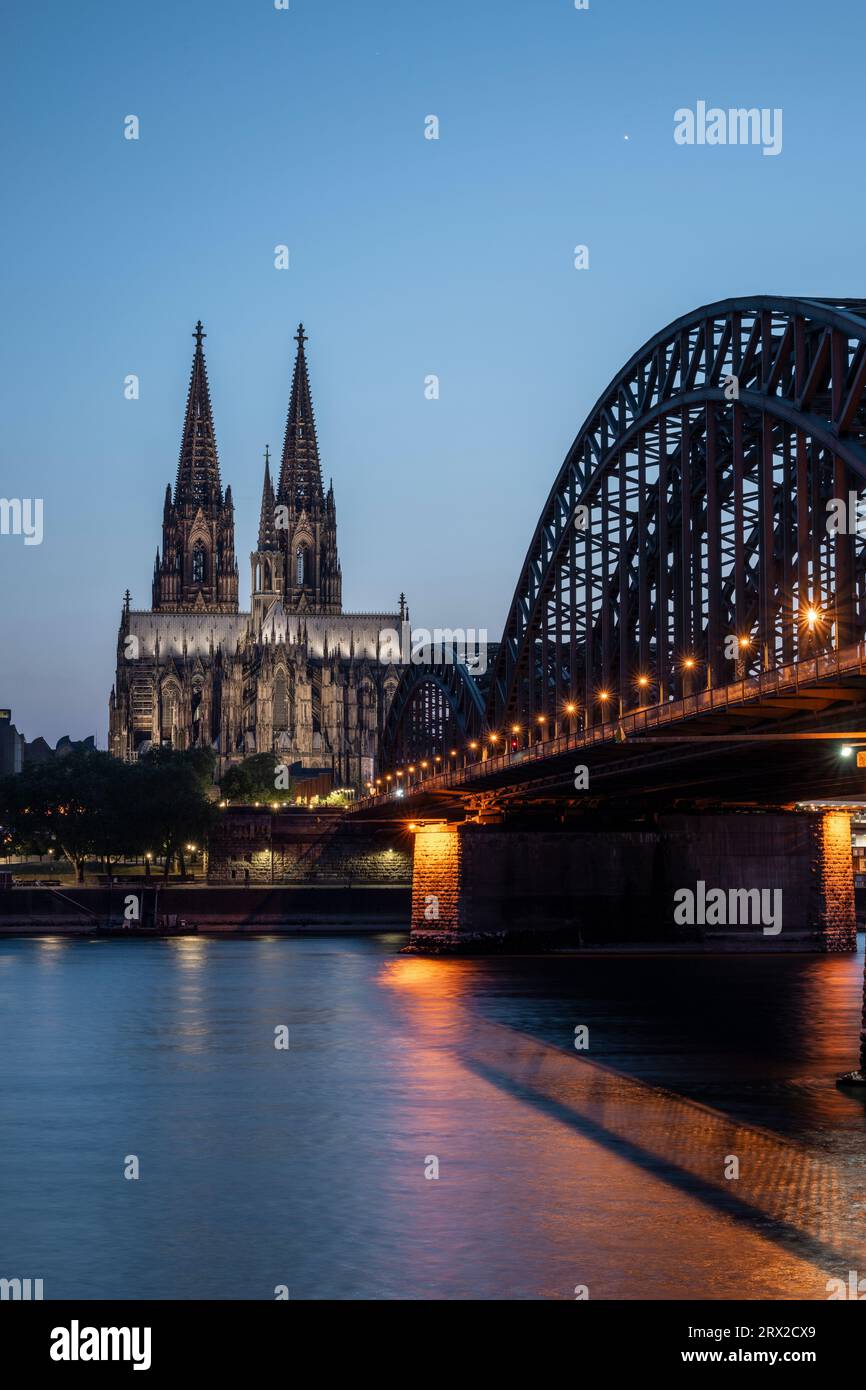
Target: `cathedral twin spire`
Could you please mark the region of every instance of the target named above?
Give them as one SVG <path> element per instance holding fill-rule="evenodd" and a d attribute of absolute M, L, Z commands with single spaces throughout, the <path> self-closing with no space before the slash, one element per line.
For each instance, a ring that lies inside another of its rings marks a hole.
<path fill-rule="evenodd" d="M 231 488 L 222 489 L 211 403 L 203 347 L 204 330 L 200 320 L 193 335 L 196 343 L 191 372 L 174 492 L 167 486 L 163 517 L 162 555 L 157 551 L 153 582 L 153 610 L 179 612 L 192 610 L 231 613 L 238 610 L 238 573 L 234 545 L 234 518 Z"/>
<path fill-rule="evenodd" d="M 257 550 L 252 557 L 254 619 L 279 595 L 289 610 L 341 612 L 341 576 L 336 543 L 336 517 L 332 487 L 324 494 L 305 345 L 308 340 L 301 323 L 295 338 L 297 347 L 280 470 L 275 491 L 271 477 L 269 449 L 266 453 Z M 189 609 L 228 612 L 238 611 L 238 577 L 234 546 L 234 523 L 231 487 L 223 494 L 203 343 L 206 335 L 200 320 L 194 329 L 195 346 L 174 493 L 167 487 L 164 509 L 162 559 L 157 551 L 153 588 L 154 610 L 185 611 Z"/>
<path fill-rule="evenodd" d="M 206 367 L 202 343 L 206 335 L 199 319 L 194 334 L 196 344 L 191 373 L 174 496 L 176 506 L 188 501 L 206 506 L 222 502 L 222 493 L 217 449 Z"/>
<path fill-rule="evenodd" d="M 277 497 L 278 501 L 300 512 L 323 500 L 322 480 L 308 369 L 304 345 L 308 338 L 301 323 L 294 338 L 298 345 L 285 433 Z"/>
<path fill-rule="evenodd" d="M 272 584 L 287 611 L 341 613 L 341 576 L 336 537 L 336 513 L 332 487 L 324 494 L 314 412 L 305 347 L 308 338 L 301 323 L 295 336 L 297 346 L 279 477 L 275 495 L 270 478 L 269 459 L 266 455 L 259 539 L 259 556 L 276 548 L 282 560 Z M 274 572 L 274 565 L 261 564 L 254 553 L 253 560 L 253 612 L 265 611 L 267 591 L 257 589 L 256 578 Z M 276 516 L 273 529 L 267 521 L 269 514 Z"/>

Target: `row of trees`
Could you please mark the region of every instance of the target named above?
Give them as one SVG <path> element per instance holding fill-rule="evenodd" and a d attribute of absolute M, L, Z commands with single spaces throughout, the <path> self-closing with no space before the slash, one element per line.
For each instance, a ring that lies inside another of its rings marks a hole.
<path fill-rule="evenodd" d="M 81 882 L 86 862 L 97 860 L 107 872 L 118 861 L 150 853 L 164 858 L 166 878 L 176 857 L 183 867 L 184 844 L 206 839 L 216 813 L 213 798 L 214 750 L 196 749 L 185 752 L 154 750 L 138 763 L 122 763 L 103 751 L 80 750 L 36 764 L 28 764 L 21 773 L 0 779 L 0 840 L 6 853 L 43 854 L 53 850 L 67 859 Z"/>

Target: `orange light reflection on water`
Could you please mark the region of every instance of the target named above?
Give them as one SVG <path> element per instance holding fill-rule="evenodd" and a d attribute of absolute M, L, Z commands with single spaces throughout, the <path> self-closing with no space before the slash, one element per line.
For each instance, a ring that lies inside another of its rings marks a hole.
<path fill-rule="evenodd" d="M 428 1152 L 438 1154 L 450 1180 L 450 1197 L 438 1196 L 412 1207 L 416 1238 L 432 1251 L 442 1235 L 440 1202 L 467 1203 L 467 1242 L 479 1239 L 478 1203 L 496 1199 L 496 1221 L 483 1227 L 490 1242 L 542 1250 L 551 1270 L 541 1296 L 575 1297 L 565 1271 L 591 1287 L 590 1297 L 826 1299 L 826 1280 L 866 1264 L 866 1220 L 848 1176 L 797 1143 L 668 1090 L 645 1083 L 581 1054 L 554 1047 L 507 1025 L 491 1022 L 468 1008 L 476 961 L 404 956 L 383 965 L 379 983 L 395 993 L 412 1043 L 400 1083 L 411 1109 L 423 1113 Z M 822 983 L 843 992 L 850 988 L 850 967 L 823 973 Z M 829 1041 L 819 1033 L 811 1045 L 822 1056 Z M 732 1155 L 740 1165 L 737 1178 L 729 1177 Z M 803 989 L 816 985 L 806 972 Z"/>

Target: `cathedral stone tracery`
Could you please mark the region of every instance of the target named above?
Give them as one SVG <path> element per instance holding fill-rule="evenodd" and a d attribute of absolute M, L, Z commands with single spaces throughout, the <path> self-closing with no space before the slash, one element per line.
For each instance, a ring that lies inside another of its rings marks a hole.
<path fill-rule="evenodd" d="M 110 696 L 110 749 L 118 758 L 133 759 L 152 746 L 183 748 L 211 744 L 217 751 L 221 768 L 255 752 L 276 752 L 285 763 L 332 770 L 336 784 L 364 786 L 375 774 L 380 734 L 400 671 L 382 658 L 388 634 L 408 616 L 402 595 L 398 612 L 389 614 L 343 614 L 333 486 L 324 491 L 305 349 L 307 337 L 300 325 L 282 457 L 275 489 L 266 449 L 258 541 L 251 555 L 251 611 L 239 612 L 231 487 L 223 493 L 203 347 L 204 331 L 199 321 L 175 487 L 165 489 L 162 548 L 156 554 L 151 610 L 134 610 L 126 593 L 118 637 L 116 682 Z"/>

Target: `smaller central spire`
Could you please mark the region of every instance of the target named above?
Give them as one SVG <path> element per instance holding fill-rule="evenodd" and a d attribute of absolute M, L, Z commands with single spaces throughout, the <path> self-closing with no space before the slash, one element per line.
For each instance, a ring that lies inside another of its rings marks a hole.
<path fill-rule="evenodd" d="M 265 463 L 258 543 L 259 551 L 276 550 L 278 546 L 275 525 L 275 496 L 270 475 L 269 462 L 269 446 L 266 445 L 264 457 Z"/>

